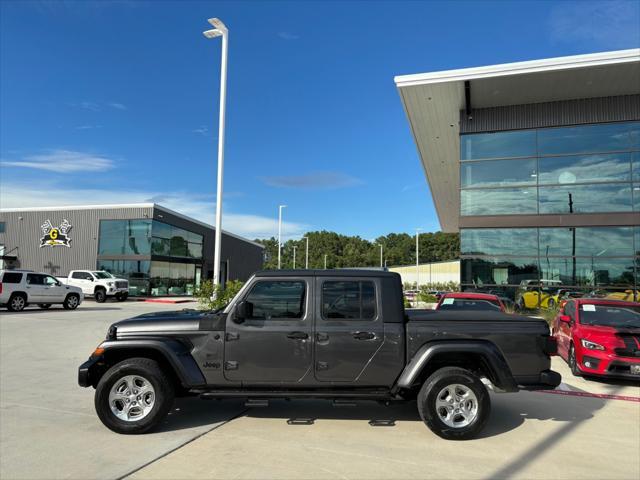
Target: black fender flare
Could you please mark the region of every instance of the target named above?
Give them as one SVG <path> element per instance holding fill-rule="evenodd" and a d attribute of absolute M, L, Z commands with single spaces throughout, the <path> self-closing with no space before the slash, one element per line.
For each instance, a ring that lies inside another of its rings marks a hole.
<path fill-rule="evenodd" d="M 493 343 L 486 341 L 452 340 L 454 341 L 429 342 L 422 346 L 416 353 L 404 369 L 396 383 L 396 388 L 409 388 L 429 362 L 438 355 L 444 353 L 475 354 L 481 356 L 490 370 L 492 383 L 499 389 L 509 392 L 518 391 L 518 386 L 506 361 L 500 350 Z"/>
<path fill-rule="evenodd" d="M 135 354 L 135 351 L 146 350 L 152 350 L 158 353 L 166 360 L 173 370 L 183 387 L 190 388 L 206 385 L 206 381 L 202 373 L 186 345 L 179 341 L 174 339 L 133 339 L 110 341 L 103 342 L 100 346 L 104 351 L 102 358 L 110 352 L 115 352 L 121 350 L 131 350 L 133 353 L 132 357 L 139 356 Z M 89 383 L 92 383 L 90 367 L 88 370 Z"/>

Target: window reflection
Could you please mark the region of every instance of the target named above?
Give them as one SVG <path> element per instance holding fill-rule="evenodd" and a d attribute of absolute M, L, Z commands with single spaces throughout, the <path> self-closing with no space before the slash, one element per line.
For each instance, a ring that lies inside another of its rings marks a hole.
<path fill-rule="evenodd" d="M 486 258 L 463 258 L 461 261 L 461 277 L 462 283 L 472 284 L 478 287 L 482 287 L 486 285 L 516 285 L 525 280 L 539 280 L 539 272 L 538 261 L 537 257 L 521 258 L 484 257 Z"/>
<path fill-rule="evenodd" d="M 524 228 L 520 229 L 512 228 L 507 229 L 461 229 L 460 235 L 461 247 L 461 254 L 466 255 L 530 255 L 534 252 L 538 252 L 537 228 Z"/>
<path fill-rule="evenodd" d="M 535 184 L 537 175 L 535 158 L 521 160 L 501 160 L 461 163 L 461 183 L 462 187 L 489 187 L 513 185 L 520 185 Z"/>
<path fill-rule="evenodd" d="M 504 132 L 462 135 L 460 139 L 461 145 L 461 160 L 492 158 L 527 157 L 536 155 L 536 130 L 522 130 L 518 131 Z"/>
<path fill-rule="evenodd" d="M 633 187 L 633 210 L 636 211 L 640 211 L 640 184 L 634 184 Z"/>
<path fill-rule="evenodd" d="M 547 214 L 605 212 L 624 212 L 632 210 L 631 191 L 629 184 L 596 184 L 592 185 L 586 185 L 539 187 L 539 210 L 541 214 Z M 570 198 L 573 203 L 571 209 Z"/>
<path fill-rule="evenodd" d="M 629 181 L 629 164 L 631 156 L 628 152 L 617 154 L 596 154 L 580 156 L 558 157 L 546 157 L 540 158 L 538 163 L 540 184 L 564 184 L 611 181 Z"/>
<path fill-rule="evenodd" d="M 101 220 L 99 230 L 99 254 L 104 255 L 149 255 L 151 247 L 151 220 Z"/>
<path fill-rule="evenodd" d="M 611 123 L 605 124 L 542 129 L 538 129 L 538 155 L 580 153 L 591 153 L 630 150 L 631 144 L 630 131 L 632 126 L 628 123 Z"/>
<path fill-rule="evenodd" d="M 124 278 L 129 281 L 129 294 L 132 296 L 150 295 L 149 282 L 149 270 L 151 262 L 144 260 L 139 261 L 125 260 L 98 260 L 97 269 L 107 271 L 118 277 Z"/>
<path fill-rule="evenodd" d="M 506 188 L 498 189 L 461 190 L 461 215 L 489 215 L 537 213 L 537 197 L 535 188 Z"/>
<path fill-rule="evenodd" d="M 540 256 L 572 255 L 574 230 L 575 230 L 575 255 L 582 256 L 633 256 L 633 232 L 632 227 L 579 227 L 577 228 L 539 228 Z"/>

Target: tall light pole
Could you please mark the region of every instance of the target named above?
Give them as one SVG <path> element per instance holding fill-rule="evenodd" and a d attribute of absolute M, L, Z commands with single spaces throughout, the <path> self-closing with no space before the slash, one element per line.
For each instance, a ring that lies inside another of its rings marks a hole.
<path fill-rule="evenodd" d="M 416 277 L 417 281 L 416 282 L 417 290 L 420 290 L 419 281 L 420 272 L 419 271 L 419 233 L 421 229 L 422 228 L 417 228 L 416 231 Z"/>
<path fill-rule="evenodd" d="M 224 165 L 224 141 L 227 70 L 228 30 L 222 21 L 217 18 L 212 18 L 207 21 L 216 28 L 202 32 L 206 38 L 211 39 L 222 35 L 221 71 L 220 90 L 219 113 L 218 154 L 217 177 L 216 218 L 215 233 L 214 256 L 214 286 L 220 285 L 220 270 L 221 256 L 222 212 L 223 179 Z"/>
<path fill-rule="evenodd" d="M 326 271 L 327 267 L 327 254 L 325 254 L 324 257 L 324 268 Z"/>
<path fill-rule="evenodd" d="M 305 236 L 306 237 L 302 237 L 306 240 L 306 254 L 305 265 L 305 269 L 308 269 L 309 267 L 309 238 Z"/>
<path fill-rule="evenodd" d="M 293 246 L 293 268 L 295 271 L 296 265 L 296 246 Z"/>
<path fill-rule="evenodd" d="M 380 248 L 380 268 L 383 268 L 383 245 L 381 244 L 379 244 Z"/>
<path fill-rule="evenodd" d="M 278 261 L 277 268 L 281 270 L 281 237 L 282 217 L 282 209 L 287 207 L 285 206 L 287 205 L 279 205 L 278 229 Z"/>

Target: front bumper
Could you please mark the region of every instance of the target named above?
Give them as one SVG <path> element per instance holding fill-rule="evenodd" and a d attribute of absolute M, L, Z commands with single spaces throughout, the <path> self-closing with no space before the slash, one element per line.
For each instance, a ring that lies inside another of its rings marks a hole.
<path fill-rule="evenodd" d="M 619 356 L 606 351 L 588 350 L 583 348 L 577 361 L 579 369 L 583 375 L 630 379 L 640 381 L 640 371 L 637 373 L 632 373 L 632 367 L 636 367 L 635 370 L 640 366 L 640 358 L 634 357 Z"/>
<path fill-rule="evenodd" d="M 100 361 L 100 358 L 94 358 L 90 358 L 79 367 L 78 372 L 78 382 L 79 386 L 84 387 L 89 387 L 93 385 L 91 375 L 91 371 L 96 364 Z"/>

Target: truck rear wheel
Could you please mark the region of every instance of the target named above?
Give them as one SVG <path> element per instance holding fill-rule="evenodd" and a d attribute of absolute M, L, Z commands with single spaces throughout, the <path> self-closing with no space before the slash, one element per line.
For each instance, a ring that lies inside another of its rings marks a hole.
<path fill-rule="evenodd" d="M 101 378 L 96 389 L 94 402 L 96 411 L 103 424 L 112 431 L 124 434 L 138 434 L 147 432 L 157 426 L 169 412 L 174 400 L 174 389 L 173 385 L 154 360 L 143 358 L 133 358 L 122 361 L 110 368 Z"/>
<path fill-rule="evenodd" d="M 489 417 L 490 411 L 490 398 L 487 390 L 479 378 L 468 370 L 456 367 L 445 367 L 434 372 L 424 383 L 418 395 L 417 403 L 420 416 L 427 426 L 436 434 L 444 439 L 457 440 L 465 440 L 473 438 L 481 431 Z"/>

